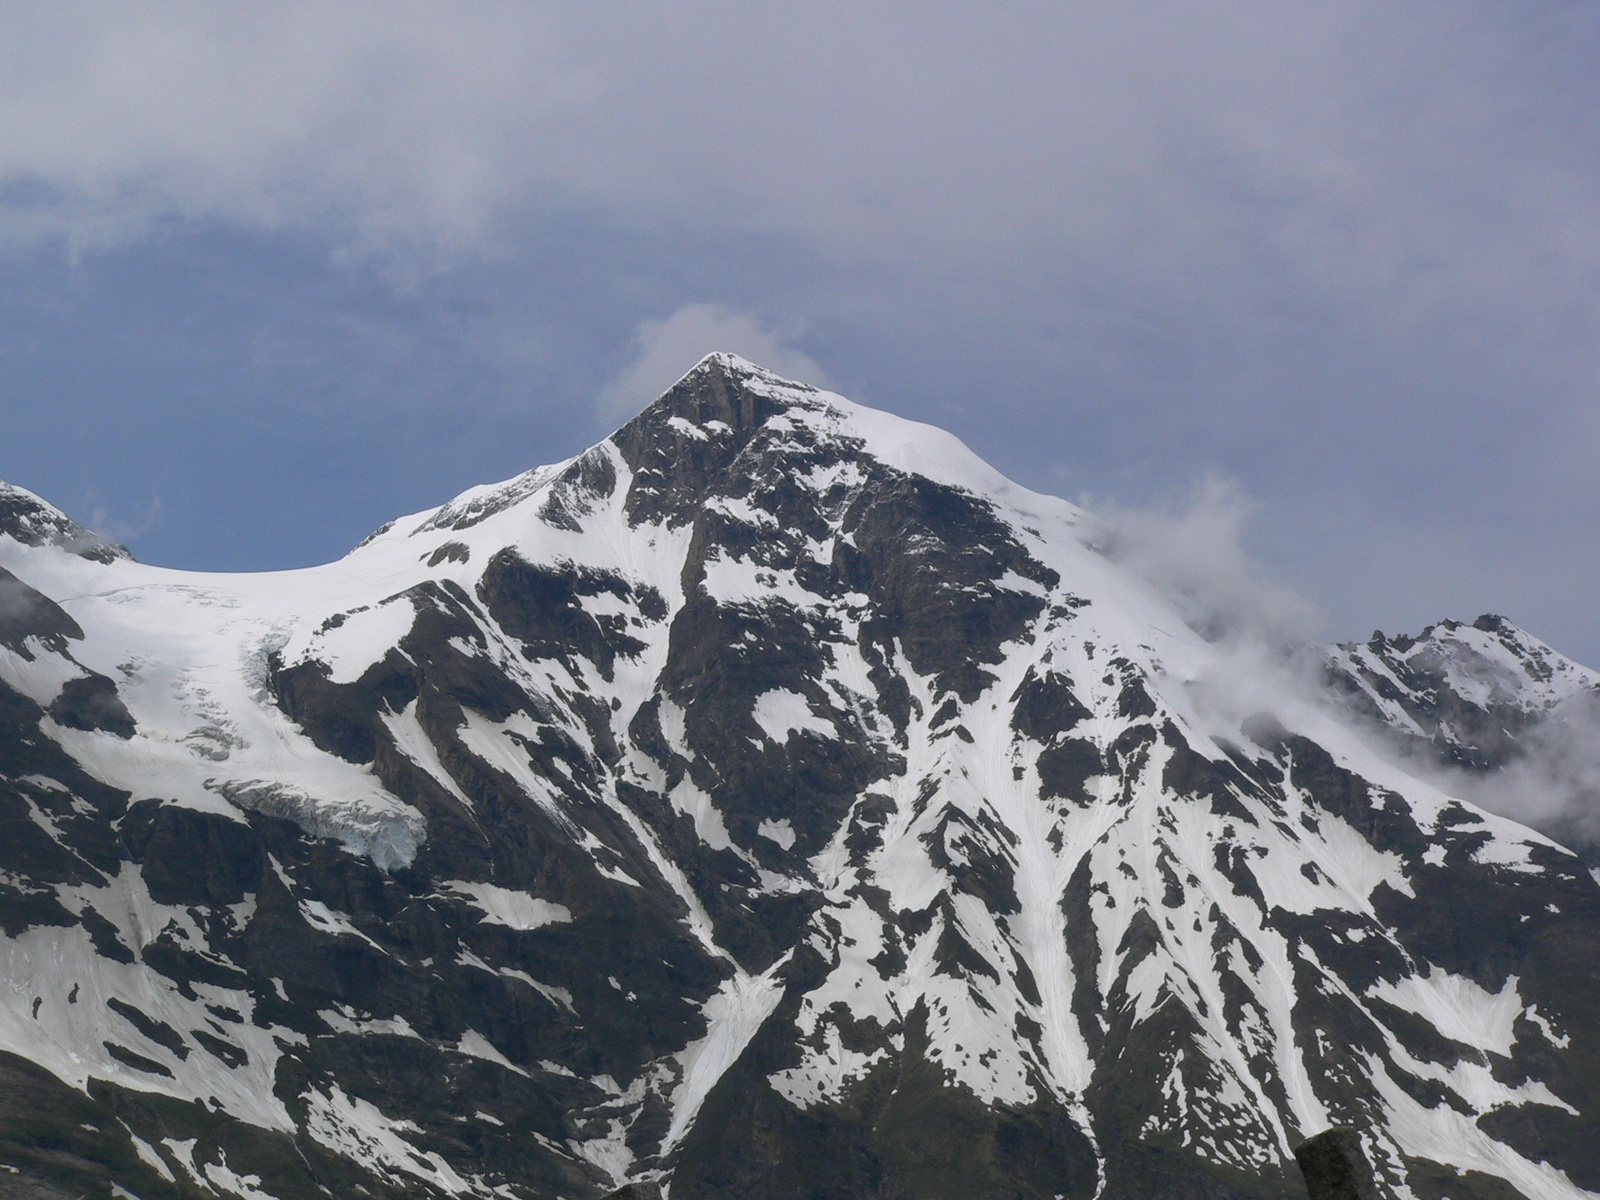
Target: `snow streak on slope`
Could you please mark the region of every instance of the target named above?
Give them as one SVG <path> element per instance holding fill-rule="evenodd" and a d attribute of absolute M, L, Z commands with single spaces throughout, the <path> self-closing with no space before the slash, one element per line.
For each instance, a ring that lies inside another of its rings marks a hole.
<path fill-rule="evenodd" d="M 2 1046 L 46 1071 L 126 1124 L 95 1152 L 156 1196 L 166 1174 L 238 1194 L 313 1195 L 327 1178 L 374 1192 L 590 1196 L 630 1178 L 667 1181 L 674 1199 L 730 1195 L 1279 1195 L 1293 1144 L 1335 1122 L 1361 1128 L 1388 1196 L 1577 1196 L 1600 1190 L 1600 989 L 1573 987 L 1574 972 L 1600 970 L 1600 888 L 1568 851 L 1385 763 L 1325 710 L 1285 702 L 1243 722 L 1194 713 L 1188 686 L 1214 669 L 1217 654 L 1150 588 L 1082 543 L 1079 510 L 1005 481 L 949 436 L 714 355 L 615 436 L 582 455 L 392 523 L 335 565 L 269 576 L 197 576 L 71 553 L 34 515 L 0 544 L 27 617 L 0 638 L 16 748 L 4 816 L 32 848 L 1 863 L 8 977 Z M 1464 702 L 1539 706 L 1592 678 L 1515 630 L 1452 630 L 1452 677 L 1482 680 Z M 1338 660 L 1383 716 L 1470 749 L 1483 741 L 1414 689 L 1396 700 L 1394 658 L 1369 647 Z M 201 1099 L 200 1115 L 140 1098 Z"/>

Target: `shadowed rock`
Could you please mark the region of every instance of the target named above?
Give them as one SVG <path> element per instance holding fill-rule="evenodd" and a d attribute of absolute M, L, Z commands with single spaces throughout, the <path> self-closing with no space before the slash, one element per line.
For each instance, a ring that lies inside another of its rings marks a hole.
<path fill-rule="evenodd" d="M 1332 1128 L 1301 1144 L 1293 1150 L 1312 1200 L 1380 1200 L 1373 1171 L 1362 1149 L 1359 1136 L 1349 1128 Z"/>

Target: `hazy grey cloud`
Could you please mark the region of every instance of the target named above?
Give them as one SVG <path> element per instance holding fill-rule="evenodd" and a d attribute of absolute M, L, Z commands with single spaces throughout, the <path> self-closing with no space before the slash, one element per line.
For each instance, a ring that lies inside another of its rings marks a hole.
<path fill-rule="evenodd" d="M 610 421 L 625 420 L 654 400 L 709 352 L 730 350 L 779 374 L 821 387 L 828 387 L 827 375 L 816 362 L 790 344 L 792 339 L 768 328 L 755 316 L 712 304 L 692 304 L 681 307 L 665 318 L 645 320 L 635 329 L 628 366 L 602 390 L 596 404 L 599 415 Z"/>
<path fill-rule="evenodd" d="M 1245 533 L 1259 506 L 1236 481 L 1209 472 L 1196 482 L 1185 497 L 1146 508 L 1131 508 L 1108 502 L 1093 505 L 1092 544 L 1103 553 L 1153 583 L 1175 603 L 1192 628 L 1213 642 L 1230 644 L 1259 643 L 1282 651 L 1317 637 L 1326 621 L 1312 601 L 1276 578 L 1246 548 Z"/>
<path fill-rule="evenodd" d="M 1549 75 L 1520 75 L 1559 15 L 1512 25 L 1487 6 L 1338 3 L 1311 8 L 1154 3 L 1014 6 L 1003 21 L 957 6 L 859 6 L 831 13 L 743 6 L 391 3 L 113 6 L 65 1 L 5 10 L 8 118 L 0 126 L 0 175 L 13 185 L 6 226 L 13 239 L 50 231 L 84 241 L 139 234 L 174 216 L 342 229 L 346 247 L 426 254 L 500 248 L 510 217 L 526 205 L 598 204 L 636 221 L 692 217 L 796 233 L 826 252 L 943 270 L 1046 255 L 1098 272 L 1137 272 L 1181 293 L 1233 276 L 1281 276 L 1356 304 L 1382 306 L 1378 329 L 1441 319 L 1468 304 L 1491 308 L 1499 337 L 1515 340 L 1588 297 L 1600 234 L 1591 199 L 1593 162 L 1572 153 L 1589 101 Z M 1213 299 L 1223 307 L 1262 299 L 1238 292 Z"/>
<path fill-rule="evenodd" d="M 1373 750 L 1408 773 L 1481 808 L 1526 825 L 1585 855 L 1592 862 L 1600 862 L 1600 692 L 1580 692 L 1561 702 L 1516 734 L 1514 751 L 1502 765 L 1484 771 L 1444 764 L 1427 743 L 1418 743 L 1345 708 L 1340 693 L 1328 692 L 1315 697 L 1324 709 L 1346 723 Z"/>
<path fill-rule="evenodd" d="M 1200 305 L 1223 325 L 1257 327 L 1296 292 L 1335 306 L 1374 340 L 1453 335 L 1513 357 L 1591 328 L 1600 255 L 1590 83 L 1551 74 L 1549 45 L 1575 17 L 1560 8 L 1515 24 L 1492 6 L 1342 2 L 1309 8 L 1268 4 L 1019 5 L 1002 21 L 960 6 L 856 6 L 821 18 L 802 7 L 426 3 L 105 5 L 67 0 L 0 12 L 8 95 L 0 131 L 1 233 L 14 244 L 54 236 L 82 249 L 159 232 L 169 220 L 220 220 L 269 229 L 313 228 L 335 238 L 341 254 L 384 257 L 401 276 L 467 255 L 514 253 L 522 214 L 576 205 L 644 226 L 685 220 L 794 235 L 835 260 L 884 262 L 912 275 L 1069 273 L 1081 286 L 1062 303 L 1092 309 L 1108 288 L 1177 310 Z"/>
<path fill-rule="evenodd" d="M 1540 829 L 1565 844 L 1590 851 L 1594 857 L 1600 857 L 1600 693 L 1582 693 L 1561 704 L 1520 739 L 1526 753 L 1495 772 L 1480 776 L 1454 771 L 1444 780 L 1460 795 L 1492 811 Z"/>
<path fill-rule="evenodd" d="M 494 213 L 526 185 L 527 153 L 541 119 L 584 101 L 586 68 L 568 58 L 549 7 L 491 2 L 469 6 L 357 1 L 335 5 L 273 0 L 225 8 L 197 2 L 120 5 L 67 1 L 47 6 L 9 5 L 0 17 L 7 82 L 6 119 L 0 123 L 0 174 L 11 186 L 4 230 L 13 239 L 56 236 L 87 247 L 153 234 L 172 218 L 218 219 L 261 227 L 313 226 L 337 229 L 350 250 L 385 246 L 432 255 L 479 241 Z"/>

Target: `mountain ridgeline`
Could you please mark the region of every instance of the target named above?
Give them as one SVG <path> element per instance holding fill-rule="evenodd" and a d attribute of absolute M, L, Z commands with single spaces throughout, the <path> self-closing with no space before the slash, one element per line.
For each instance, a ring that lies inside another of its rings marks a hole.
<path fill-rule="evenodd" d="M 1085 513 L 1007 482 L 948 436 L 714 354 L 619 432 L 576 458 L 390 523 L 337 564 L 275 575 L 209 575 L 146 567 L 20 488 L 0 497 L 0 1196 L 597 1198 L 628 1182 L 662 1187 L 672 1200 L 1210 1200 L 1304 1196 L 1292 1149 L 1333 1125 L 1355 1130 L 1384 1197 L 1539 1200 L 1600 1194 L 1600 885 L 1576 854 L 1537 832 L 1479 809 L 1374 752 L 1363 721 L 1469 772 L 1501 768 L 1548 713 L 1597 696 L 1600 679 L 1498 617 L 1326 652 L 1333 704 L 1229 716 L 1196 697 L 1218 654 L 1152 588 L 1094 550 Z"/>

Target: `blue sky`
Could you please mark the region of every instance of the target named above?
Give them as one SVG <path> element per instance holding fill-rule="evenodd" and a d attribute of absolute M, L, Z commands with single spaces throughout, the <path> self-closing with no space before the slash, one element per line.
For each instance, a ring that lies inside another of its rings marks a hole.
<path fill-rule="evenodd" d="M 228 571 L 299 565 L 338 556 L 383 520 L 589 445 L 708 349 L 729 348 L 893 411 L 946 426 L 1019 481 L 1104 506 L 1174 512 L 1222 496 L 1251 553 L 1324 612 L 1323 633 L 1344 639 L 1497 609 L 1569 652 L 1600 664 L 1600 301 L 1599 4 L 1070 4 L 1014 4 L 998 22 L 961 5 L 752 6 L 362 3 L 50 4 L 0 4 L 0 477 L 33 489 L 157 563 Z"/>

